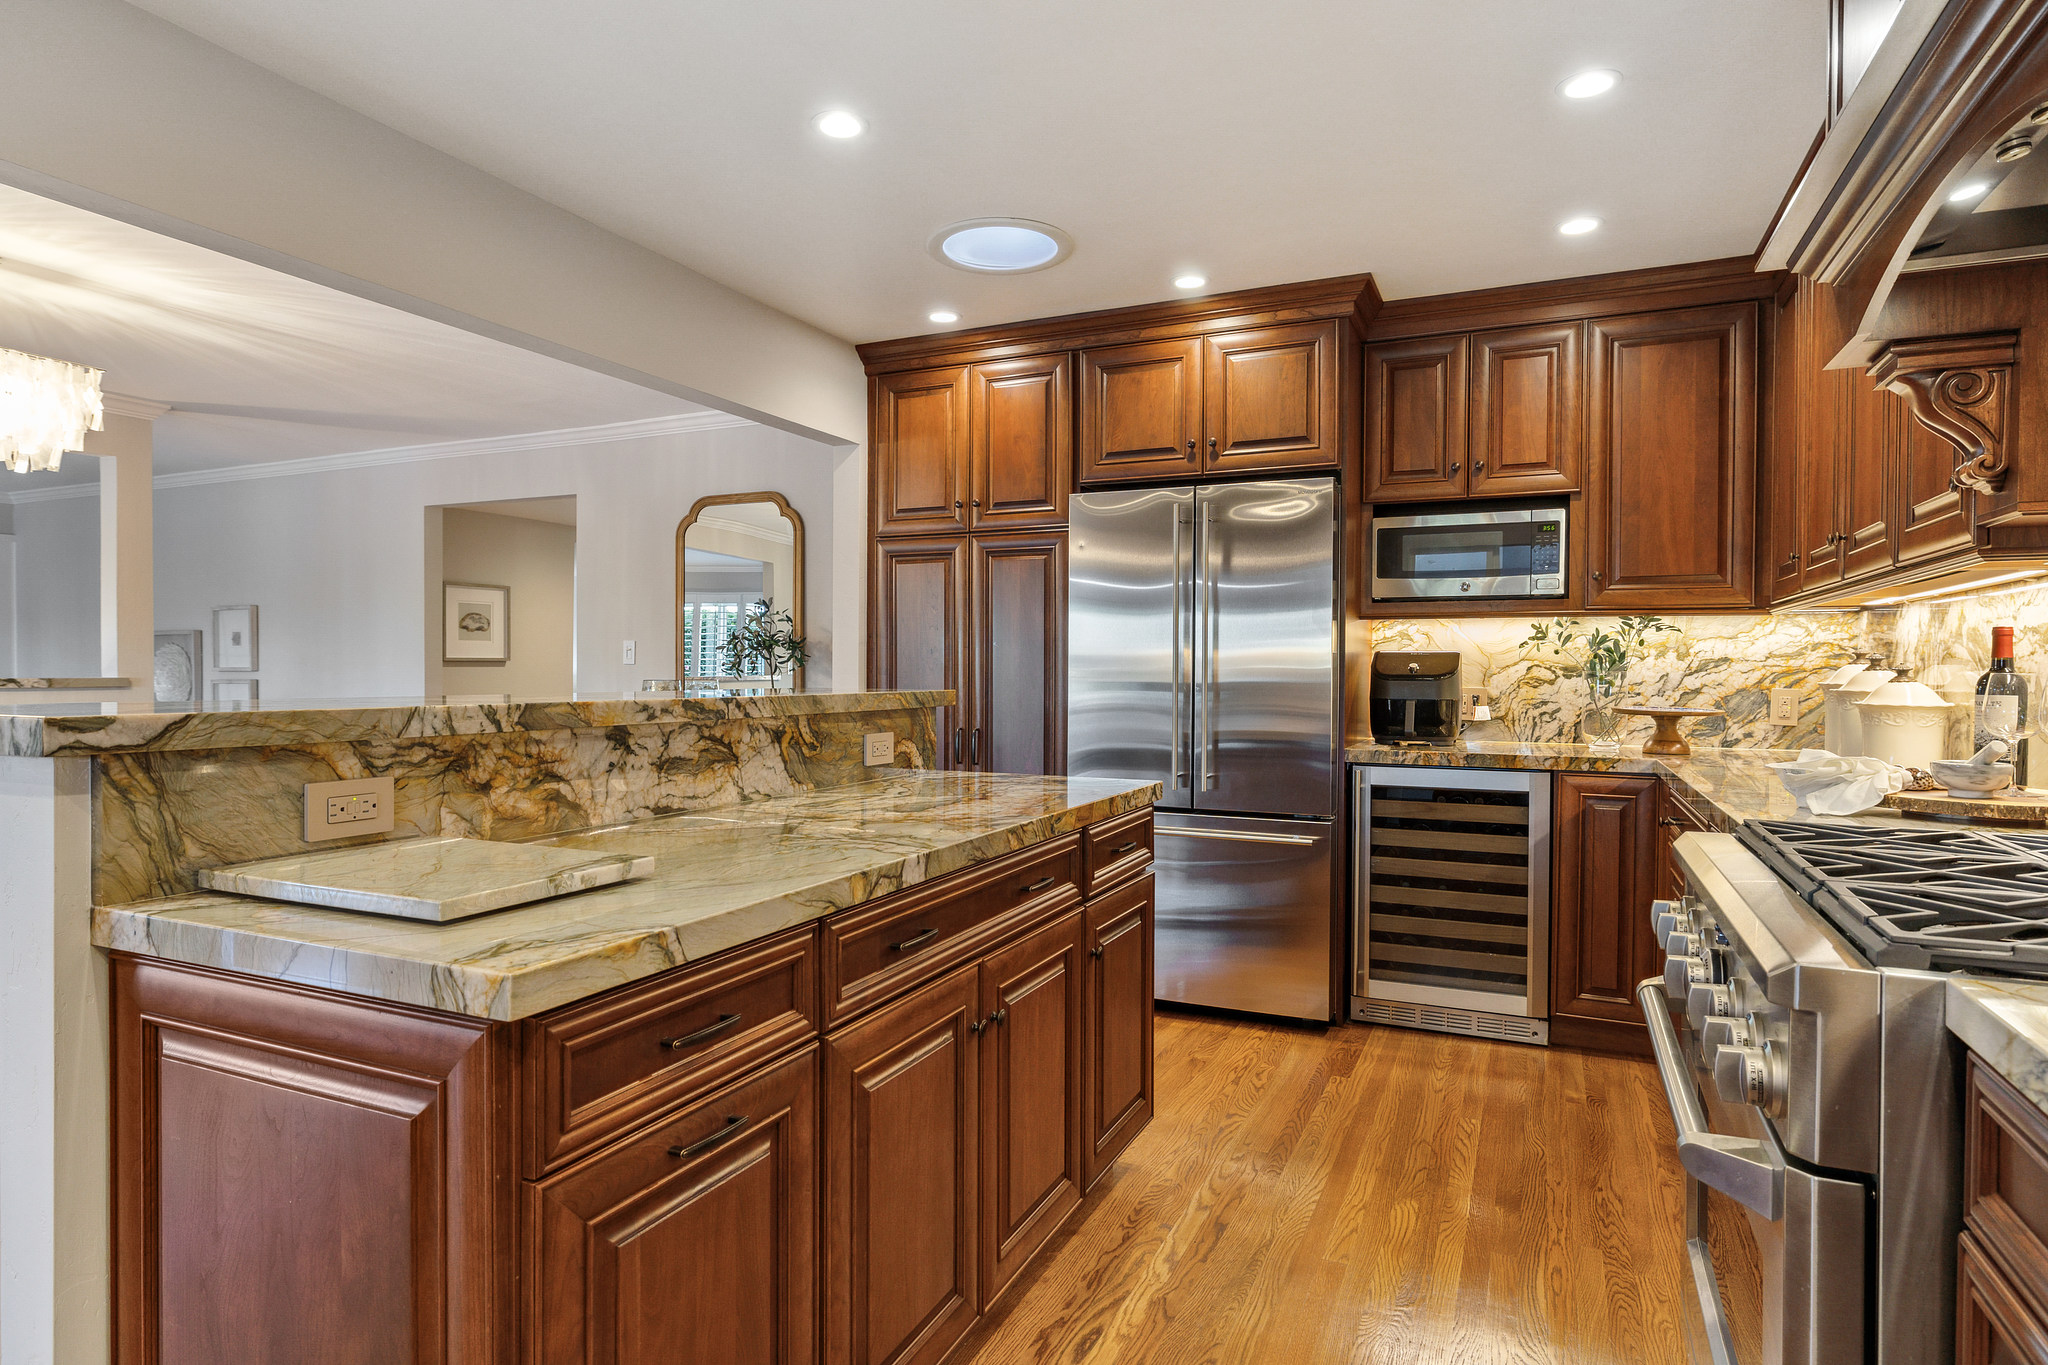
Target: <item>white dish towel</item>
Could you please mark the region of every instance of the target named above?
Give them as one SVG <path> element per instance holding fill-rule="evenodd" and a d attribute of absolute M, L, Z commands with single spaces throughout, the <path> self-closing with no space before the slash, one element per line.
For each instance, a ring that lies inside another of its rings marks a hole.
<path fill-rule="evenodd" d="M 1801 750 L 1797 761 L 1769 765 L 1796 798 L 1799 807 L 1819 815 L 1850 815 L 1878 807 L 1885 795 L 1903 790 L 1907 780 L 1906 770 L 1879 759 L 1867 757 L 1839 757 L 1826 750 Z"/>

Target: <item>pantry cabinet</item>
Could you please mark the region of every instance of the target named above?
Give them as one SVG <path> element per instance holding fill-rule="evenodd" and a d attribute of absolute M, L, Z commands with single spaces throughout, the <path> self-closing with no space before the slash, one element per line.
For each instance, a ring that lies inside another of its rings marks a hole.
<path fill-rule="evenodd" d="M 1663 813 L 1660 778 L 1560 771 L 1553 790 L 1551 1027 L 1553 1042 L 1647 1052 L 1647 1040 L 1633 992 L 1637 982 L 1662 970 L 1663 953 L 1654 936 L 1647 908 L 1665 890 L 1664 857 L 1658 821 Z"/>

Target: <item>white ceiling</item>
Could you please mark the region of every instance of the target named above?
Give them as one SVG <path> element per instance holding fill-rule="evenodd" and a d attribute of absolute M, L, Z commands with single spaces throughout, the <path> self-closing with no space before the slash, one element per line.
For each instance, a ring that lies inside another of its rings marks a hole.
<path fill-rule="evenodd" d="M 155 469 L 163 474 L 463 439 L 582 427 L 697 411 L 687 402 L 21 191 L 0 185 L 0 346 L 101 367 L 108 391 L 174 405 L 155 427 Z M 0 474 L 0 497 L 34 488 L 96 480 L 97 461 L 74 456 L 54 474 Z"/>
<path fill-rule="evenodd" d="M 588 0 L 574 7 L 534 0 L 135 0 L 144 9 L 732 286 L 854 341 L 930 331 L 926 311 L 949 305 L 971 326 L 1170 297 L 1170 277 L 1193 269 L 1224 290 L 1372 270 L 1390 298 L 1741 254 L 1753 250 L 1822 118 L 1827 0 L 1294 0 L 1046 1 L 1029 5 L 906 0 L 857 5 L 780 0 Z M 952 221 L 995 214 L 1049 220 L 1073 234 L 1073 258 L 1044 272 L 996 279 L 953 271 L 926 254 L 930 235 Z M 1594 65 L 1624 73 L 1617 92 L 1579 105 L 1556 95 L 1560 79 Z M 810 118 L 838 105 L 869 119 L 868 136 L 838 143 L 816 134 Z M 1564 239 L 1556 223 L 1582 213 L 1605 220 L 1598 233 Z"/>

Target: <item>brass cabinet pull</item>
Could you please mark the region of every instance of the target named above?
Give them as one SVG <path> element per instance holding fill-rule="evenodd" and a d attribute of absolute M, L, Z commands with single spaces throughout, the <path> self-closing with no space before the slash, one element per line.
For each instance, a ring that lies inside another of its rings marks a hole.
<path fill-rule="evenodd" d="M 1462 462 L 1454 461 L 1449 465 L 1448 474 L 1454 476 L 1459 472 Z"/>
<path fill-rule="evenodd" d="M 1191 458 L 1195 453 L 1196 449 L 1196 442 L 1194 438 L 1188 438 L 1186 443 L 1187 453 Z"/>
<path fill-rule="evenodd" d="M 1472 473 L 1476 475 L 1484 472 L 1487 463 L 1483 459 L 1473 461 Z"/>
<path fill-rule="evenodd" d="M 1055 880 L 1054 875 L 1048 875 L 1020 889 L 1018 894 L 1029 894 L 1046 888 L 1053 884 Z"/>
<path fill-rule="evenodd" d="M 1122 854 L 1136 849 L 1139 845 L 1139 841 L 1134 838 L 1116 847 L 1112 852 L 1112 856 Z"/>
<path fill-rule="evenodd" d="M 987 1021 L 982 1019 L 978 1019 L 971 1022 L 968 1026 L 970 1033 L 979 1034 L 987 1027 Z"/>
<path fill-rule="evenodd" d="M 1104 954 L 1104 945 L 1099 944 L 1089 949 L 1089 955 L 1093 958 L 1101 958 Z"/>
<path fill-rule="evenodd" d="M 893 943 L 889 945 L 894 951 L 905 951 L 922 944 L 937 936 L 940 931 L 936 926 L 924 930 L 903 941 Z"/>
<path fill-rule="evenodd" d="M 707 1137 L 687 1146 L 671 1147 L 668 1152 L 672 1157 L 687 1158 L 709 1150 L 731 1139 L 750 1122 L 750 1116 L 728 1116 L 723 1127 Z"/>
<path fill-rule="evenodd" d="M 1005 1023 L 1007 1018 L 1007 1011 L 1006 1007 L 998 1007 L 989 1017 L 989 1022 L 1000 1025 Z"/>
<path fill-rule="evenodd" d="M 713 1037 L 731 1028 L 739 1022 L 742 1016 L 738 1013 L 727 1013 L 721 1015 L 716 1021 L 691 1033 L 662 1041 L 662 1047 L 671 1050 L 684 1048 Z"/>

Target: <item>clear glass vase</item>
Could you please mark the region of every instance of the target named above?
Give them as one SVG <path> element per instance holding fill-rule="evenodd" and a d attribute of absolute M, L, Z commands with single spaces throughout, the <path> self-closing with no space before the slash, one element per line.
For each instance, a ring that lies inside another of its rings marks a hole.
<path fill-rule="evenodd" d="M 1588 708 L 1582 713 L 1579 725 L 1582 741 L 1594 754 L 1605 756 L 1619 754 L 1622 719 L 1615 711 L 1615 691 L 1611 686 L 1596 685 L 1592 686 Z"/>

